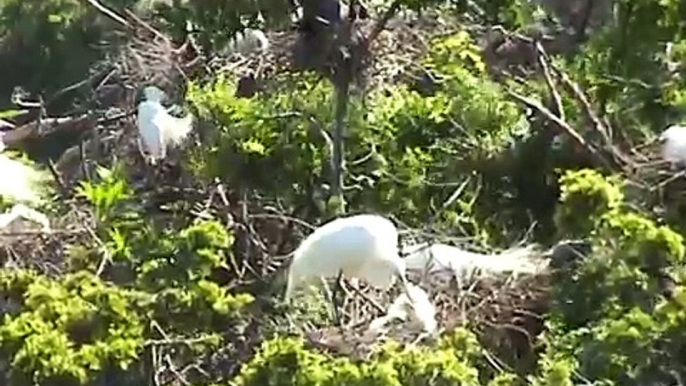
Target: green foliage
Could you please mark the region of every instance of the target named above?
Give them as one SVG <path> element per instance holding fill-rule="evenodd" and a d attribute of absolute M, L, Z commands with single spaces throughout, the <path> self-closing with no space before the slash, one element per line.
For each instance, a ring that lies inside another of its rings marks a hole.
<path fill-rule="evenodd" d="M 485 78 L 485 69 L 477 48 L 465 31 L 436 40 L 425 64 L 441 79 L 441 90 L 434 96 L 424 97 L 402 85 L 371 95 L 366 103 L 370 111 L 365 116 L 357 99 L 351 103 L 345 147 L 347 161 L 346 200 L 352 212 L 369 207 L 381 212 L 391 212 L 414 227 L 424 223 L 427 214 L 438 210 L 454 192 L 454 187 L 466 181 L 481 167 L 481 163 L 496 157 L 512 145 L 515 137 L 527 133 L 528 125 L 516 105 L 506 99 L 498 85 Z M 303 78 L 282 91 L 247 99 L 233 97 L 236 85 L 222 76 L 204 86 L 193 82 L 188 87 L 187 98 L 202 119 L 208 120 L 213 130 L 207 133 L 204 146 L 191 154 L 188 164 L 200 178 L 210 181 L 218 176 L 234 189 L 258 190 L 261 197 L 282 202 L 295 209 L 310 206 L 327 192 L 330 175 L 328 146 L 323 131 L 332 126 L 332 89 L 327 83 L 312 83 Z M 477 219 L 486 219 L 493 215 L 495 209 L 487 201 L 476 203 L 475 184 L 468 184 L 470 188 L 443 208 L 439 220 L 442 225 L 474 235 L 484 231 Z M 502 190 L 489 193 L 502 196 Z M 321 212 L 324 203 L 316 202 Z"/>
<path fill-rule="evenodd" d="M 106 36 L 113 43 L 113 36 L 109 33 L 112 29 L 113 22 L 94 7 L 86 2 L 74 0 L 51 0 L 32 2 L 17 0 L 7 0 L 0 3 L 0 70 L 4 75 L 0 83 L 0 95 L 5 99 L 14 86 L 21 86 L 32 92 L 44 91 L 51 93 L 68 85 L 86 78 L 90 68 L 97 60 L 104 57 L 104 53 L 98 46 Z M 131 6 L 136 0 L 118 0 L 114 4 L 123 7 Z M 0 100 L 0 104 L 5 104 L 6 100 Z"/>
<path fill-rule="evenodd" d="M 276 338 L 265 342 L 252 360 L 244 365 L 237 377 L 231 382 L 231 386 L 243 386 L 258 385 L 262 386 L 293 385 L 303 386 L 310 385 L 406 385 L 410 386 L 449 385 L 479 385 L 479 372 L 477 368 L 480 350 L 474 334 L 458 328 L 454 333 L 445 337 L 435 349 L 412 347 L 402 348 L 396 343 L 387 343 L 374 354 L 372 360 L 357 363 L 347 358 L 334 358 L 305 348 L 302 340 L 294 338 Z"/>
<path fill-rule="evenodd" d="M 180 330 L 189 329 L 221 328 L 237 316 L 237 312 L 253 300 L 252 296 L 245 294 L 232 295 L 209 279 L 214 269 L 228 269 L 227 261 L 232 258 L 229 251 L 233 243 L 233 237 L 222 224 L 215 221 L 197 220 L 183 229 L 167 229 L 160 231 L 136 214 L 135 199 L 123 177 L 122 170 L 116 166 L 113 170 L 98 168 L 99 182 L 83 182 L 79 193 L 90 202 L 97 217 L 103 245 L 100 251 L 101 257 L 77 248 L 73 250 L 73 263 L 78 267 L 89 266 L 95 268 L 93 263 L 106 259 L 111 264 L 110 275 L 122 284 L 131 285 L 140 290 L 154 295 L 155 319 Z"/>
<path fill-rule="evenodd" d="M 88 181 L 81 181 L 80 185 L 77 189 L 77 195 L 86 199 L 93 207 L 96 218 L 100 224 L 108 224 L 116 219 L 109 217 L 119 211 L 117 205 L 132 197 L 132 193 L 126 182 L 123 178 L 123 171 L 120 167 L 110 170 L 98 165 L 96 172 L 99 182 L 95 183 Z"/>
<path fill-rule="evenodd" d="M 136 309 L 136 297 L 129 291 L 104 283 L 92 275 L 83 271 L 55 281 L 26 271 L 1 270 L 0 275 L 0 295 L 7 297 L 16 305 L 20 305 L 17 311 L 4 315 L 0 329 L 0 361 L 10 364 L 11 368 L 3 382 L 9 386 L 35 384 L 85 385 L 102 371 L 124 371 L 139 358 L 142 349 L 144 324 L 142 316 Z"/>
<path fill-rule="evenodd" d="M 665 42 L 680 44 L 686 31 L 683 21 L 686 4 L 677 0 L 655 1 L 642 1 L 620 0 L 616 3 L 613 19 L 600 30 L 592 34 L 590 40 L 581 53 L 569 61 L 568 69 L 589 93 L 600 109 L 611 117 L 618 127 L 622 127 L 630 137 L 635 137 L 663 127 L 684 112 L 678 96 L 684 85 L 683 80 L 666 76 L 664 57 Z"/>
<path fill-rule="evenodd" d="M 672 384 L 686 375 L 682 354 L 686 351 L 686 288 L 678 283 L 671 299 L 666 299 L 658 273 L 669 272 L 681 283 L 685 277 L 683 236 L 634 207 L 619 185 L 620 179 L 589 170 L 560 170 L 561 198 L 554 215 L 557 236 L 589 239 L 594 252 L 570 269 L 552 273 L 551 312 L 543 316 L 548 328 L 540 338 L 544 350 L 533 373 L 518 375 L 493 369 L 473 335 L 462 328 L 442 337 L 436 348 L 400 347 L 392 342 L 381 346 L 367 362 L 338 358 L 305 348 L 302 340 L 282 337 L 293 328 L 285 320 L 318 325 L 329 324 L 327 303 L 321 298 L 304 297 L 268 330 L 278 335 L 267 341 L 230 384 L 234 386 L 263 385 L 521 385 L 525 380 L 534 385 L 639 385 Z M 252 294 L 233 293 L 213 280 L 214 273 L 235 267 L 233 235 L 218 221 L 146 218 L 142 200 L 127 183 L 125 170 L 117 166 L 110 170 L 99 167 L 96 180 L 80 183 L 77 193 L 93 211 L 96 224 L 90 239 L 70 245 L 66 274 L 56 279 L 25 270 L 0 269 L 0 368 L 7 369 L 0 382 L 10 386 L 112 384 L 136 386 L 150 382 L 143 359 L 149 347 L 164 345 L 169 336 L 190 336 L 192 341 L 170 349 L 179 365 L 216 352 L 227 336 L 244 334 L 243 312 L 254 302 Z M 509 166 L 526 175 L 529 164 L 508 165 L 522 138 L 534 136 L 521 109 L 504 95 L 501 85 L 489 79 L 478 48 L 465 31 L 435 39 L 422 63 L 439 81 L 437 93 L 427 98 L 400 84 L 351 102 L 346 135 L 346 200 L 352 211 L 390 212 L 411 227 L 430 225 L 495 243 L 513 239 L 529 225 L 529 214 L 516 202 Z M 201 120 L 203 145 L 189 150 L 184 164 L 201 183 L 222 179 L 231 190 L 259 198 L 263 206 L 273 202 L 296 217 L 321 222 L 330 179 L 328 129 L 333 125 L 332 88 L 305 75 L 294 80 L 280 74 L 274 89 L 249 99 L 234 97 L 236 85 L 222 75 L 205 83 L 190 81 L 187 99 Z M 686 108 L 684 1 L 616 0 L 614 19 L 592 35 L 579 52 L 553 62 L 580 84 L 595 105 L 630 141 L 680 117 Z M 114 46 L 111 22 L 87 2 L 60 0 L 34 2 L 0 1 L 0 94 L 20 83 L 32 91 L 50 91 L 84 78 L 103 52 L 93 46 L 103 40 Z M 221 52 L 237 32 L 258 24 L 257 13 L 263 13 L 267 29 L 289 25 L 288 1 L 174 2 L 156 7 L 156 27 L 180 41 L 190 30 L 205 52 Z M 457 11 L 471 24 L 491 23 L 522 32 L 545 19 L 538 6 L 523 0 L 453 1 L 439 9 Z M 567 121 L 583 135 L 590 134 L 586 120 L 570 98 L 562 96 Z M 530 79 L 520 83 L 504 81 L 520 93 L 544 99 L 548 88 L 542 80 Z M 407 0 L 401 6 L 422 10 L 442 2 Z M 133 0 L 106 2 L 115 9 L 133 4 Z M 265 313 L 263 326 L 282 316 Z M 674 44 L 670 53 L 663 52 L 666 41 Z M 7 111 L 0 118 L 11 118 L 17 111 Z M 532 153 L 544 151 L 535 142 Z"/>
<path fill-rule="evenodd" d="M 609 384 L 639 385 L 663 382 L 673 374 L 684 375 L 684 368 L 674 360 L 683 348 L 680 344 L 670 344 L 673 335 L 684 335 L 684 310 L 677 305 L 683 303 L 683 287 L 678 287 L 674 301 L 667 301 L 660 295 L 661 287 L 658 274 L 662 272 L 682 272 L 684 253 L 683 237 L 666 226 L 659 226 L 652 220 L 640 214 L 622 208 L 623 198 L 616 178 L 605 178 L 594 172 L 584 170 L 568 174 L 562 178 L 563 187 L 561 224 L 573 224 L 566 229 L 574 229 L 578 237 L 585 231 L 594 243 L 593 254 L 585 258 L 574 272 L 564 271 L 555 274 L 554 311 L 550 326 L 550 353 L 575 357 L 579 371 L 586 377 Z"/>
<path fill-rule="evenodd" d="M 576 171 L 567 171 L 560 177 L 561 190 L 560 205 L 556 210 L 555 219 L 558 230 L 562 235 L 575 237 L 587 235 L 594 229 L 604 214 L 617 209 L 623 198 L 621 190 L 611 181 L 607 180 L 596 171 L 589 169 L 584 169 Z"/>

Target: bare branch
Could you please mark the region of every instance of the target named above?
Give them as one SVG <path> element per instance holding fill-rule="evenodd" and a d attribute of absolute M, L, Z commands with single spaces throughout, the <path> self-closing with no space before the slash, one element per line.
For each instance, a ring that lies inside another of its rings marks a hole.
<path fill-rule="evenodd" d="M 535 43 L 535 47 L 538 54 L 537 56 L 538 62 L 541 67 L 549 92 L 553 100 L 555 111 L 553 111 L 561 120 L 565 121 L 565 116 L 561 96 L 556 87 L 552 78 L 548 64 L 549 58 L 545 50 L 540 42 L 536 41 Z"/>
<path fill-rule="evenodd" d="M 87 0 L 89 4 L 93 6 L 101 12 L 122 25 L 128 27 L 130 26 L 128 22 L 122 17 L 113 11 L 109 9 L 100 3 L 96 0 Z"/>

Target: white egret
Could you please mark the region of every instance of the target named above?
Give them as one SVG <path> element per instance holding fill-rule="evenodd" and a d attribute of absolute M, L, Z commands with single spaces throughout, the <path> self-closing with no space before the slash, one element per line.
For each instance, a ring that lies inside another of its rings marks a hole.
<path fill-rule="evenodd" d="M 412 300 L 405 272 L 405 261 L 399 256 L 398 245 L 398 230 L 391 221 L 381 216 L 368 214 L 363 214 L 335 219 L 318 228 L 304 240 L 296 250 L 289 269 L 285 300 L 289 301 L 296 287 L 314 283 L 318 280 L 343 276 L 350 279 L 360 279 L 377 288 L 385 290 L 393 285 L 396 275 L 400 277 L 405 291 Z"/>
<path fill-rule="evenodd" d="M 169 147 L 177 146 L 185 139 L 192 129 L 193 117 L 190 113 L 182 118 L 178 118 L 171 116 L 161 103 L 165 96 L 164 92 L 156 87 L 152 86 L 147 86 L 144 91 L 145 100 L 138 104 L 137 118 L 138 130 L 150 161 L 153 165 L 165 158 Z"/>
<path fill-rule="evenodd" d="M 258 29 L 247 28 L 241 32 L 237 33 L 230 46 L 232 52 L 238 52 L 242 54 L 246 54 L 250 52 L 256 51 L 264 52 L 268 50 L 270 46 L 270 43 L 266 35 L 262 30 Z"/>

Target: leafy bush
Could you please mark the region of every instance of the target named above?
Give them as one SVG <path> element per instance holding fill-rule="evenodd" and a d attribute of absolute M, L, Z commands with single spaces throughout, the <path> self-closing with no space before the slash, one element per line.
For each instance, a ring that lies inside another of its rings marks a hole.
<path fill-rule="evenodd" d="M 0 275 L 0 294 L 16 307 L 16 311 L 4 315 L 0 330 L 0 360 L 8 371 L 3 374 L 7 385 L 49 384 L 82 385 L 93 380 L 103 371 L 125 371 L 140 357 L 143 341 L 144 321 L 142 313 L 136 306 L 139 300 L 133 292 L 104 283 L 84 270 L 55 281 L 26 271 L 1 270 Z"/>
<path fill-rule="evenodd" d="M 391 342 L 386 344 L 374 353 L 371 360 L 360 362 L 353 361 L 347 358 L 335 358 L 305 348 L 302 340 L 295 338 L 277 338 L 264 342 L 259 351 L 251 361 L 245 364 L 238 376 L 231 382 L 231 386 L 243 386 L 258 385 L 262 386 L 293 385 L 303 386 L 312 385 L 414 385 L 418 386 L 439 385 L 480 385 L 478 365 L 481 358 L 481 350 L 474 335 L 463 329 L 458 329 L 443 338 L 435 349 L 414 347 L 402 348 L 396 343 Z M 501 384 L 507 379 L 512 379 L 511 375 L 503 374 L 490 385 Z"/>
<path fill-rule="evenodd" d="M 74 0 L 50 0 L 35 2 L 28 2 L 17 0 L 9 0 L 0 3 L 0 71 L 5 75 L 0 83 L 0 96 L 6 98 L 15 86 L 20 86 L 31 92 L 45 92 L 49 95 L 58 90 L 88 77 L 91 66 L 105 56 L 105 52 L 100 46 L 104 38 L 113 44 L 117 41 L 111 33 L 114 22 L 90 4 Z M 115 2 L 117 8 L 131 6 L 136 0 L 120 0 Z M 0 105 L 8 102 L 3 100 Z"/>
<path fill-rule="evenodd" d="M 672 382 L 674 375 L 683 376 L 684 369 L 676 359 L 683 348 L 681 344 L 673 344 L 672 337 L 684 334 L 684 310 L 678 306 L 684 302 L 684 287 L 678 285 L 673 300 L 663 298 L 660 276 L 664 272 L 671 272 L 679 277 L 683 276 L 684 246 L 683 237 L 666 226 L 659 226 L 641 214 L 621 208 L 622 196 L 617 183 L 590 171 L 579 171 L 562 177 L 564 195 L 558 219 L 570 219 L 564 223 L 577 225 L 577 233 L 585 230 L 594 244 L 593 254 L 584 258 L 576 270 L 555 273 L 554 311 L 551 316 L 550 343 L 553 348 L 551 352 L 573 357 L 578 361 L 578 371 L 585 377 L 609 384 L 635 385 L 652 384 L 656 382 Z M 583 220 L 579 221 L 572 218 L 573 209 Z M 589 213 L 588 218 L 581 213 Z"/>
<path fill-rule="evenodd" d="M 515 105 L 506 100 L 498 85 L 485 79 L 485 69 L 477 49 L 467 34 L 461 32 L 435 42 L 426 60 L 427 65 L 441 80 L 441 92 L 425 98 L 401 85 L 374 95 L 366 102 L 370 110 L 364 117 L 358 100 L 352 100 L 345 145 L 347 153 L 346 199 L 353 211 L 369 207 L 381 212 L 392 212 L 412 226 L 424 224 L 426 214 L 435 211 L 447 201 L 450 205 L 443 209 L 439 221 L 449 228 L 462 228 L 468 235 L 481 232 L 481 225 L 474 218 L 484 220 L 494 214 L 491 196 L 476 205 L 475 183 L 458 199 L 448 200 L 455 191 L 446 187 L 458 185 L 480 169 L 482 163 L 509 149 L 516 137 L 527 132 L 528 124 Z M 207 84 L 190 83 L 186 99 L 212 129 L 204 134 L 204 146 L 191 154 L 188 164 L 205 181 L 218 177 L 238 192 L 242 189 L 258 191 L 261 197 L 286 203 L 293 208 L 314 207 L 322 211 L 318 202 L 328 194 L 329 169 L 328 162 L 330 156 L 325 131 L 333 123 L 331 86 L 323 83 L 311 84 L 305 77 L 285 90 L 248 99 L 233 97 L 236 85 L 222 76 Z"/>

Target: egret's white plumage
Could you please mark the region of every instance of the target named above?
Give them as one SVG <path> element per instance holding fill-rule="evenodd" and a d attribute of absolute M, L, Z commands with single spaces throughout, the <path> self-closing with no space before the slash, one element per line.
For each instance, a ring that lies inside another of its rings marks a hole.
<path fill-rule="evenodd" d="M 46 184 L 48 179 L 46 174 L 18 160 L 12 159 L 6 154 L 0 154 L 0 198 L 15 203 L 24 203 L 31 206 L 39 205 L 43 202 L 43 198 L 40 192 L 41 186 Z"/>
<path fill-rule="evenodd" d="M 256 29 L 246 28 L 243 32 L 239 32 L 233 40 L 231 47 L 232 52 L 238 52 L 244 54 L 257 50 L 263 52 L 267 51 L 270 47 L 270 43 L 266 35 L 262 30 Z"/>
<path fill-rule="evenodd" d="M 516 274 L 535 275 L 544 272 L 548 267 L 547 260 L 540 258 L 540 254 L 535 253 L 534 246 L 512 249 L 498 254 L 481 254 L 467 251 L 454 246 L 442 244 L 417 244 L 405 248 L 406 258 L 406 266 L 408 270 L 419 272 L 426 272 L 431 275 L 444 274 L 454 275 L 460 283 L 465 284 L 481 276 L 492 277 L 504 274 Z"/>
<path fill-rule="evenodd" d="M 295 288 L 316 282 L 322 278 L 330 278 L 338 276 L 341 271 L 346 278 L 356 278 L 362 280 L 375 287 L 386 290 L 394 283 L 396 275 L 400 275 L 401 279 L 406 287 L 405 265 L 398 253 L 398 230 L 390 220 L 378 215 L 363 214 L 335 219 L 318 228 L 304 240 L 296 250 L 289 271 L 285 299 L 289 301 Z"/>
<path fill-rule="evenodd" d="M 660 136 L 659 139 L 662 144 L 662 156 L 664 160 L 670 163 L 672 167 L 681 166 L 686 166 L 686 126 L 676 125 L 669 126 Z"/>
<path fill-rule="evenodd" d="M 161 103 L 164 99 L 165 95 L 163 91 L 153 86 L 149 86 L 144 89 L 145 100 L 138 105 L 137 114 L 138 128 L 141 139 L 151 163 L 154 164 L 165 158 L 169 147 L 177 146 L 185 139 L 192 129 L 193 117 L 190 113 L 182 118 L 178 118 L 171 116 Z"/>

